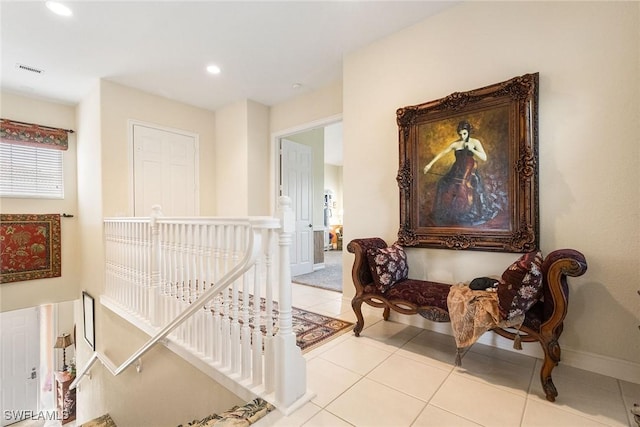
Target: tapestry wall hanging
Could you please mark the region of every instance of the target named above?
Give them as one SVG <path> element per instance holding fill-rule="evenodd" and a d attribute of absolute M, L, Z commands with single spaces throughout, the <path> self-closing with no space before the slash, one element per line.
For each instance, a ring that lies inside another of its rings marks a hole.
<path fill-rule="evenodd" d="M 5 283 L 55 277 L 61 277 L 61 231 L 59 214 L 0 214 L 0 283 Z"/>
<path fill-rule="evenodd" d="M 400 191 L 400 228 L 398 233 L 399 243 L 408 246 L 511 252 L 530 252 L 539 248 L 538 181 L 538 72 L 513 78 L 507 81 L 466 92 L 454 93 L 444 98 L 414 106 L 397 109 L 400 161 L 397 179 Z"/>

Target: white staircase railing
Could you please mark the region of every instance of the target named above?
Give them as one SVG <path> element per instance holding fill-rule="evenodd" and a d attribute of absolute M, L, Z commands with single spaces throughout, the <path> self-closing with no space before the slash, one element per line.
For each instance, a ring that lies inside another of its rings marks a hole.
<path fill-rule="evenodd" d="M 290 259 L 289 250 L 295 225 L 290 199 L 281 197 L 278 217 L 220 218 L 163 218 L 157 209 L 150 218 L 111 218 L 104 221 L 106 269 L 105 292 L 100 299 L 103 305 L 128 319 L 151 335 L 149 341 L 118 367 L 101 351 L 97 351 L 78 373 L 72 387 L 78 384 L 96 361 L 100 361 L 114 375 L 118 375 L 134 363 L 140 371 L 141 357 L 158 342 L 177 346 L 252 394 L 263 398 L 287 414 L 309 399 L 306 387 L 306 366 L 292 328 Z"/>

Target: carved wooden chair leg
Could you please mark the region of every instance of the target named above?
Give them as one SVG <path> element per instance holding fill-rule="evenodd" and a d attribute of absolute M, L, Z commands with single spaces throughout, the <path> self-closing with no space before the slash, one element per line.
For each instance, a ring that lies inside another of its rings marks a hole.
<path fill-rule="evenodd" d="M 383 318 L 386 322 L 389 319 L 390 311 L 389 305 L 384 307 L 383 316 Z"/>
<path fill-rule="evenodd" d="M 545 355 L 542 367 L 540 373 L 540 377 L 542 386 L 548 401 L 554 402 L 558 394 L 557 390 L 552 380 L 551 372 L 558 364 L 560 360 L 560 347 L 557 341 L 554 339 L 548 342 L 540 341 L 542 347 Z"/>
<path fill-rule="evenodd" d="M 364 324 L 364 319 L 362 313 L 361 308 L 363 301 L 356 297 L 352 299 L 352 308 L 356 316 L 357 321 L 355 326 L 353 330 L 356 336 L 359 336 L 363 328 Z"/>

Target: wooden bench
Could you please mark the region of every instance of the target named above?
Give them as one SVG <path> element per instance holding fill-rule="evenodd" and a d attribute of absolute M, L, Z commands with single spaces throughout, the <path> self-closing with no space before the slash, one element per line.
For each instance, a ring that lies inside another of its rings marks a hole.
<path fill-rule="evenodd" d="M 561 352 L 558 340 L 562 332 L 568 305 L 569 290 L 566 276 L 577 277 L 585 273 L 587 266 L 585 258 L 580 252 L 570 249 L 552 251 L 543 260 L 540 267 L 542 286 L 540 296 L 524 314 L 524 321 L 517 334 L 513 329 L 494 328 L 494 332 L 508 339 L 515 340 L 517 335 L 522 342 L 539 342 L 544 352 L 544 359 L 540 374 L 540 378 L 547 400 L 554 402 L 558 394 L 552 380 L 551 373 L 560 360 Z M 353 239 L 347 246 L 347 250 L 355 255 L 352 271 L 352 277 L 356 292 L 352 300 L 352 307 L 358 320 L 353 331 L 358 337 L 365 326 L 361 308 L 363 303 L 383 309 L 383 319 L 387 321 L 391 310 L 406 315 L 419 314 L 426 319 L 437 322 L 450 322 L 447 299 L 451 284 L 405 278 L 399 281 L 383 291 L 374 280 L 368 254 L 374 254 L 376 250 L 388 248 L 387 242 L 380 238 Z"/>

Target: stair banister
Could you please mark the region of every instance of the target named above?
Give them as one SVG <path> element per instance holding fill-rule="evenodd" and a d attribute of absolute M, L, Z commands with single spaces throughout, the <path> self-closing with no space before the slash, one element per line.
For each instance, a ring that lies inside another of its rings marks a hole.
<path fill-rule="evenodd" d="M 112 375 L 117 376 L 139 359 L 159 341 L 163 339 L 186 320 L 199 310 L 214 296 L 223 289 L 227 287 L 240 277 L 255 261 L 262 245 L 262 235 L 252 227 L 252 231 L 249 235 L 249 240 L 248 249 L 243 259 L 221 278 L 219 282 L 202 294 L 200 298 L 192 303 L 173 320 L 157 333 L 137 351 L 118 367 L 105 355 L 98 352 L 94 352 L 85 367 L 79 371 L 77 376 L 71 384 L 69 388 L 75 388 L 83 378 L 86 373 L 98 359 L 108 368 Z M 260 218 L 253 221 L 262 221 Z"/>

